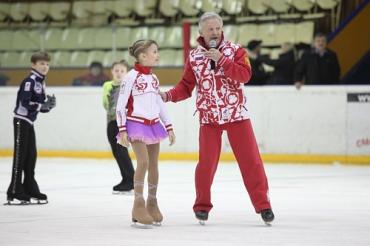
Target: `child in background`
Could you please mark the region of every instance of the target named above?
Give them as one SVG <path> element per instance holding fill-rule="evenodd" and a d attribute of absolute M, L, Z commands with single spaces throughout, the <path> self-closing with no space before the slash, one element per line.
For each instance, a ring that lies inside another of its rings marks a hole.
<path fill-rule="evenodd" d="M 127 147 L 131 143 L 134 152 L 137 159 L 137 165 L 134 178 L 134 184 L 135 198 L 132 211 L 132 219 L 136 226 L 147 228 L 153 225 L 160 225 L 163 219 L 163 217 L 158 207 L 156 195 L 158 182 L 158 158 L 160 147 L 160 141 L 164 139 L 168 136 L 171 146 L 175 141 L 175 137 L 171 123 L 164 103 L 159 94 L 159 81 L 155 74 L 153 74 L 151 68 L 159 62 L 158 44 L 152 40 L 137 40 L 129 50 L 130 55 L 134 57 L 136 61 L 134 68 L 124 77 L 117 104 L 117 122 L 119 130 L 118 143 Z M 147 169 L 148 171 L 148 196 L 146 204 L 143 196 L 144 182 Z"/>
<path fill-rule="evenodd" d="M 31 199 L 36 200 L 38 204 L 43 204 L 47 203 L 47 195 L 40 192 L 39 187 L 35 179 L 35 168 L 37 156 L 35 133 L 33 124 L 36 119 L 39 112 L 46 113 L 56 106 L 56 100 L 54 95 L 50 96 L 45 94 L 45 79 L 49 69 L 49 65 L 50 57 L 48 53 L 42 51 L 34 53 L 31 57 L 31 74 L 23 80 L 18 91 L 16 102 L 16 106 L 14 110 L 14 118 L 13 122 L 14 128 L 14 149 L 12 173 L 11 182 L 7 191 L 8 205 L 15 204 L 14 199 L 18 200 L 22 204 L 30 204 Z M 22 170 L 24 173 L 24 179 L 22 184 Z"/>
<path fill-rule="evenodd" d="M 107 113 L 107 134 L 109 142 L 111 146 L 112 152 L 116 160 L 119 167 L 122 178 L 121 182 L 113 187 L 113 194 L 118 194 L 128 192 L 133 189 L 133 183 L 134 169 L 127 148 L 118 144 L 117 143 L 116 137 L 118 133 L 118 130 L 116 118 L 116 106 L 120 88 L 122 79 L 127 73 L 129 65 L 125 60 L 121 60 L 121 61 L 113 63 L 111 70 L 113 80 L 105 82 L 103 86 L 103 105 Z"/>

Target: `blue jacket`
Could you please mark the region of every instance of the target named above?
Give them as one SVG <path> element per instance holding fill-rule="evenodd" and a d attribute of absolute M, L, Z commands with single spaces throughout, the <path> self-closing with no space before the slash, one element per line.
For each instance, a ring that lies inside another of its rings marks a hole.
<path fill-rule="evenodd" d="M 32 68 L 30 75 L 23 80 L 18 91 L 17 95 L 16 106 L 14 110 L 14 117 L 19 118 L 25 120 L 31 124 L 35 121 L 39 112 L 49 112 L 49 110 L 41 110 L 41 106 L 45 101 L 46 98 L 45 93 L 45 82 L 44 84 L 45 77 L 38 72 Z"/>

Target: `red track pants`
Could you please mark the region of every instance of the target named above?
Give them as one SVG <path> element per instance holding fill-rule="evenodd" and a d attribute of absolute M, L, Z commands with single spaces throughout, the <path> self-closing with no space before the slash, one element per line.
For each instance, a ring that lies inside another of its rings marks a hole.
<path fill-rule="evenodd" d="M 230 144 L 240 169 L 244 183 L 256 212 L 259 213 L 260 211 L 271 207 L 268 195 L 268 184 L 263 165 L 250 120 L 229 123 L 221 125 L 201 125 L 199 136 L 199 161 L 196 168 L 195 174 L 196 200 L 192 210 L 197 211 L 202 210 L 209 211 L 213 208 L 211 201 L 211 187 L 217 167 L 221 150 L 222 132 L 226 130 Z"/>

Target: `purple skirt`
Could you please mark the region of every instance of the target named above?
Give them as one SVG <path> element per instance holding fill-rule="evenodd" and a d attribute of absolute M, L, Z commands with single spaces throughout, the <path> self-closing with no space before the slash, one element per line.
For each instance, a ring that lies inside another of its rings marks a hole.
<path fill-rule="evenodd" d="M 158 122 L 152 125 L 145 125 L 145 124 L 129 120 L 127 120 L 126 125 L 127 132 L 128 136 L 130 142 L 136 141 L 140 141 L 143 142 L 148 145 L 153 144 L 157 144 L 168 136 L 168 133 L 160 122 Z M 118 140 L 120 137 L 118 133 L 117 138 Z"/>

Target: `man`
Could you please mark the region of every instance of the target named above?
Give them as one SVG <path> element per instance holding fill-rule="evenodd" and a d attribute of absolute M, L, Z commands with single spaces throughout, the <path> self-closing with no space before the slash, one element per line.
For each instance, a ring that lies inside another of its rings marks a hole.
<path fill-rule="evenodd" d="M 178 102 L 190 97 L 195 86 L 197 87 L 197 97 L 196 104 L 200 119 L 199 144 L 199 161 L 197 165 L 195 174 L 196 200 L 193 208 L 196 218 L 203 222 L 208 219 L 208 214 L 212 207 L 210 190 L 217 167 L 221 149 L 221 138 L 223 130 L 227 132 L 229 140 L 242 174 L 245 186 L 248 191 L 256 212 L 261 213 L 263 220 L 267 223 L 271 222 L 274 218 L 268 195 L 268 184 L 264 169 L 252 128 L 248 112 L 245 106 L 246 100 L 243 90 L 243 85 L 251 78 L 251 67 L 245 51 L 241 46 L 224 40 L 222 28 L 223 24 L 221 17 L 214 12 L 206 12 L 200 17 L 199 25 L 200 37 L 198 38 L 199 46 L 191 51 L 185 65 L 184 75 L 180 82 L 171 90 L 160 95 L 166 101 Z"/>
<path fill-rule="evenodd" d="M 77 86 L 102 86 L 104 82 L 110 80 L 108 76 L 104 74 L 104 71 L 103 66 L 100 62 L 96 61 L 94 61 L 90 64 L 89 69 L 89 73 L 86 74 L 77 78 L 75 78 L 72 85 Z"/>
<path fill-rule="evenodd" d="M 295 55 L 294 48 L 293 44 L 289 43 L 283 43 L 281 46 L 281 52 L 276 60 L 265 56 L 261 56 L 260 61 L 275 68 L 271 77 L 268 82 L 268 84 L 273 85 L 291 85 L 293 82 L 294 69 L 295 63 Z"/>
<path fill-rule="evenodd" d="M 339 83 L 340 68 L 336 54 L 332 51 L 327 48 L 327 40 L 325 34 L 319 33 L 315 35 L 313 42 L 313 47 L 302 55 L 302 58 L 298 62 L 295 71 L 294 80 L 295 78 L 295 84 L 298 90 L 303 84 L 319 85 L 318 84 L 322 85 L 333 84 Z"/>
<path fill-rule="evenodd" d="M 248 43 L 247 47 L 247 51 L 250 62 L 252 69 L 252 76 L 248 83 L 248 85 L 265 85 L 269 77 L 269 75 L 265 70 L 262 63 L 261 58 L 263 58 L 260 53 L 261 51 L 261 47 L 262 41 L 260 40 L 252 40 Z"/>

